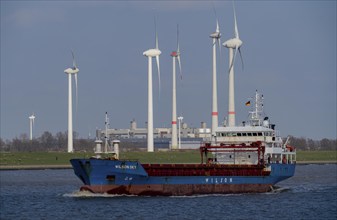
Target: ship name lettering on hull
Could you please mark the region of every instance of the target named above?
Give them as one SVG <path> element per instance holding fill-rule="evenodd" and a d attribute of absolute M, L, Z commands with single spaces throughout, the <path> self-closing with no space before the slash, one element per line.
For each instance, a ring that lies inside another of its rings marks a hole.
<path fill-rule="evenodd" d="M 205 182 L 207 183 L 216 184 L 227 183 L 231 183 L 233 182 L 232 178 L 205 178 Z"/>

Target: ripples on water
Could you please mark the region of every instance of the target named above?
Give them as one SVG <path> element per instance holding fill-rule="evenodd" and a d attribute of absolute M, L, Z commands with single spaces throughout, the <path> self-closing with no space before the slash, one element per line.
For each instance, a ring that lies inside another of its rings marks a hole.
<path fill-rule="evenodd" d="M 43 170 L 21 171 L 0 171 L 0 219 L 260 219 L 264 218 L 291 219 L 336 219 L 337 215 L 337 164 L 331 165 L 297 165 L 295 176 L 278 184 L 278 188 L 271 193 L 255 194 L 211 195 L 181 196 L 175 197 L 149 197 L 110 195 L 104 194 L 98 195 L 87 192 L 79 192 L 80 182 L 71 170 Z"/>

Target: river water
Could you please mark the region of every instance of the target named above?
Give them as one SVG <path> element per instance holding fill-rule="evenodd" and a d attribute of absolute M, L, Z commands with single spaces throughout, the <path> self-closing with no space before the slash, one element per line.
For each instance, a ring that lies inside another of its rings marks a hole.
<path fill-rule="evenodd" d="M 81 184 L 71 169 L 57 170 L 34 170 L 0 171 L 0 219 L 123 219 L 233 219 L 337 219 L 337 164 L 327 165 L 297 165 L 295 176 L 278 184 L 280 188 L 273 192 L 260 194 L 216 195 L 181 197 L 154 197 L 95 195 L 78 191 Z"/>

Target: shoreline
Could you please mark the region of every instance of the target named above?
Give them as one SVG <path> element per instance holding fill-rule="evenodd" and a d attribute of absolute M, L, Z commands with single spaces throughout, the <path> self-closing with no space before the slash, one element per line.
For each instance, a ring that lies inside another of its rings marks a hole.
<path fill-rule="evenodd" d="M 65 164 L 63 165 L 0 165 L 0 171 L 11 170 L 35 170 L 54 169 L 72 169 L 72 166 L 69 164 Z M 303 165 L 316 164 L 320 165 L 329 164 L 337 164 L 337 161 L 297 161 L 296 164 L 299 165 Z"/>
<path fill-rule="evenodd" d="M 36 170 L 53 169 L 72 169 L 72 167 L 69 163 L 69 165 L 0 165 L 0 171 L 5 170 Z"/>

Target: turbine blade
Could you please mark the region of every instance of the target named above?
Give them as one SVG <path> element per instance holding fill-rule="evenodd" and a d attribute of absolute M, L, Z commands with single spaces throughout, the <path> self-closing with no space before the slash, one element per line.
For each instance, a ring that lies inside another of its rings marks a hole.
<path fill-rule="evenodd" d="M 239 38 L 239 34 L 237 25 L 236 14 L 234 2 L 233 0 L 233 8 L 234 14 L 235 28 L 235 38 Z"/>
<path fill-rule="evenodd" d="M 74 74 L 75 79 L 75 83 L 76 95 L 76 113 L 77 115 L 78 105 L 78 85 L 77 74 L 78 73 Z"/>
<path fill-rule="evenodd" d="M 159 87 L 159 98 L 160 96 L 161 90 L 161 86 L 160 73 L 160 69 L 159 56 L 156 56 L 156 60 L 158 73 L 158 81 L 159 85 L 158 83 Z"/>
<path fill-rule="evenodd" d="M 156 17 L 154 17 L 155 31 L 155 48 L 158 49 L 159 48 L 158 41 L 157 27 L 156 22 Z"/>
<path fill-rule="evenodd" d="M 178 55 L 180 51 L 179 42 L 179 24 L 177 24 L 177 51 Z"/>
<path fill-rule="evenodd" d="M 180 55 L 178 55 L 177 58 L 178 63 L 179 67 L 180 75 L 181 81 L 182 79 L 182 71 L 181 64 Z"/>
<path fill-rule="evenodd" d="M 220 31 L 218 19 L 216 12 L 216 10 L 213 2 L 213 9 L 216 19 L 216 33 L 219 33 L 220 35 Z M 218 42 L 220 57 L 221 55 L 221 42 L 220 38 L 221 37 L 217 38 L 217 44 Z"/>
<path fill-rule="evenodd" d="M 220 32 L 219 27 L 218 19 L 216 11 L 214 4 L 213 2 L 213 8 L 214 14 L 216 18 L 216 32 Z"/>
<path fill-rule="evenodd" d="M 77 68 L 74 54 L 73 50 L 71 49 L 72 56 L 73 60 L 73 67 L 76 68 Z"/>
<path fill-rule="evenodd" d="M 177 57 L 178 65 L 179 65 L 180 75 L 181 81 L 182 79 L 182 72 L 181 67 L 180 52 L 179 37 L 179 26 L 177 23 L 177 55 L 178 53 Z"/>
<path fill-rule="evenodd" d="M 220 32 L 218 20 L 216 17 L 216 32 L 219 33 Z"/>
<path fill-rule="evenodd" d="M 236 47 L 235 50 L 235 52 L 232 59 L 231 65 L 229 69 L 229 73 L 230 72 L 234 65 L 237 52 L 238 51 L 238 47 Z"/>
<path fill-rule="evenodd" d="M 219 37 L 217 40 L 217 41 L 219 48 L 219 52 L 221 58 L 221 53 L 222 55 L 221 50 L 221 41 Z"/>
<path fill-rule="evenodd" d="M 244 70 L 244 64 L 241 52 L 241 48 L 238 48 L 239 53 L 241 60 L 242 66 L 242 70 Z"/>

